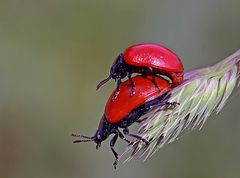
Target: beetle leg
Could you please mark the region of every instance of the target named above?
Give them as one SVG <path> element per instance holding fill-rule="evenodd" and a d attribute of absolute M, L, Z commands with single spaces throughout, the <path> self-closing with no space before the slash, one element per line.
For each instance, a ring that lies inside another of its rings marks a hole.
<path fill-rule="evenodd" d="M 142 141 L 147 145 L 149 145 L 149 141 L 148 141 L 140 136 L 139 135 L 131 134 L 129 133 L 129 129 L 128 128 L 124 128 L 124 131 L 123 129 L 124 134 L 132 137 Z"/>
<path fill-rule="evenodd" d="M 149 141 L 145 139 L 138 135 L 128 133 L 130 134 L 127 135 L 142 141 L 147 145 L 149 145 Z"/>
<path fill-rule="evenodd" d="M 180 105 L 180 103 L 176 102 L 165 102 L 165 105 L 168 107 L 166 108 L 173 109 L 178 105 Z"/>
<path fill-rule="evenodd" d="M 180 105 L 180 103 L 173 101 L 174 102 L 165 101 L 164 102 L 160 102 L 155 104 L 151 106 L 149 106 L 150 108 L 149 109 L 153 108 L 151 107 L 160 106 L 165 106 L 167 110 L 168 109 L 173 109 L 178 105 Z"/>
<path fill-rule="evenodd" d="M 131 74 L 128 74 L 128 77 L 132 87 L 131 86 L 131 91 L 130 96 L 133 96 L 135 93 L 135 86 L 134 82 L 131 77 Z"/>
<path fill-rule="evenodd" d="M 140 123 L 146 120 L 148 118 L 141 118 L 143 119 L 139 119 L 135 122 Z"/>
<path fill-rule="evenodd" d="M 120 86 L 122 82 L 121 79 L 118 79 L 117 82 L 117 89 L 112 99 L 113 100 L 115 100 L 119 94 L 120 92 Z"/>
<path fill-rule="evenodd" d="M 155 87 L 159 90 L 160 90 L 160 89 L 157 83 L 156 82 L 156 76 L 154 74 L 152 77 L 152 81 Z"/>
<path fill-rule="evenodd" d="M 129 134 L 129 130 L 126 126 L 123 130 L 123 132 L 126 136 L 127 135 Z"/>
<path fill-rule="evenodd" d="M 113 147 L 114 147 L 118 137 L 118 133 L 116 133 L 113 137 L 110 142 L 110 147 L 115 157 L 115 160 L 113 164 L 113 165 L 116 170 L 116 167 L 118 163 L 118 155 L 116 151 L 115 151 Z"/>
<path fill-rule="evenodd" d="M 130 141 L 126 139 L 122 133 L 118 130 L 119 137 L 128 143 L 130 143 Z"/>
<path fill-rule="evenodd" d="M 98 149 L 99 148 L 101 147 L 101 143 L 98 143 L 96 146 L 97 151 Z"/>
<path fill-rule="evenodd" d="M 155 87 L 159 90 L 160 90 L 160 89 L 157 83 L 156 82 L 155 77 L 156 77 L 153 72 L 153 68 L 152 67 L 148 67 L 148 71 L 149 69 L 148 73 L 149 71 L 152 75 L 152 81 Z"/>

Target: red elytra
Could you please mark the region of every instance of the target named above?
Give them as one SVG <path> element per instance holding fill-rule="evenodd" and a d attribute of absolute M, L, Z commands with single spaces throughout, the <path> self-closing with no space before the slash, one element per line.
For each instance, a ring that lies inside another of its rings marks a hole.
<path fill-rule="evenodd" d="M 139 44 L 131 46 L 126 49 L 124 53 L 124 61 L 130 65 L 137 66 L 143 66 L 150 67 L 169 72 L 183 72 L 183 66 L 181 61 L 175 53 L 169 49 L 164 46 L 157 44 L 151 43 L 148 43 L 144 44 Z"/>
<path fill-rule="evenodd" d="M 131 84 L 129 80 L 126 81 L 120 85 L 120 92 L 117 97 L 116 99 L 112 100 L 112 96 L 113 97 L 117 91 L 116 89 L 108 100 L 108 101 L 105 108 L 105 113 L 106 119 L 109 123 L 114 124 L 123 119 L 133 110 L 146 102 L 154 99 L 165 93 L 171 89 L 172 89 L 172 85 L 169 82 L 162 78 L 158 77 L 155 78 L 157 84 L 158 84 L 159 88 L 158 90 L 152 81 L 152 76 L 142 77 L 144 76 L 136 76 L 132 78 L 135 84 L 135 94 L 132 96 L 128 95 L 131 91 Z"/>

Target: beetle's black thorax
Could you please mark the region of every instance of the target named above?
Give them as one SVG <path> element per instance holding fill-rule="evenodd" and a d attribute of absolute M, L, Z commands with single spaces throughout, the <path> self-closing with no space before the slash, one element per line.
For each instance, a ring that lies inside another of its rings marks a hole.
<path fill-rule="evenodd" d="M 113 124 L 109 123 L 106 119 L 105 115 L 104 115 L 101 120 L 98 127 L 98 130 L 103 131 L 105 131 L 105 135 L 110 135 L 113 131 L 113 130 L 116 126 Z"/>
<path fill-rule="evenodd" d="M 101 120 L 99 124 L 98 129 L 96 132 L 94 138 L 95 136 L 95 141 L 96 143 L 100 143 L 108 138 L 108 136 L 112 134 L 117 128 L 117 126 L 108 122 L 106 119 L 105 115 L 104 115 Z"/>

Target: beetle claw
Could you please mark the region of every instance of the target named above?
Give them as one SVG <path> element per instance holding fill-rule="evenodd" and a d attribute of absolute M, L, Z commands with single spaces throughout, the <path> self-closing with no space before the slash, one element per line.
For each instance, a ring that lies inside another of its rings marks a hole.
<path fill-rule="evenodd" d="M 96 147 L 97 151 L 98 149 L 99 148 L 101 147 L 101 144 L 97 144 Z"/>
<path fill-rule="evenodd" d="M 118 163 L 118 159 L 115 159 L 114 163 L 113 164 L 115 170 L 116 168 Z"/>
<path fill-rule="evenodd" d="M 173 109 L 178 105 L 180 105 L 180 103 L 176 102 L 168 102 L 166 103 L 167 107 L 167 108 L 172 109 Z"/>

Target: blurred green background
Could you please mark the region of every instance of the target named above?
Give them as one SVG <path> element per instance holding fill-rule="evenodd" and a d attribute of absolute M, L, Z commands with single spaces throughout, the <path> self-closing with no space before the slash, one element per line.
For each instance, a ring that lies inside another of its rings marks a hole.
<path fill-rule="evenodd" d="M 156 42 L 166 45 L 180 56 L 187 70 L 214 64 L 240 48 L 240 0 L 163 0 L 159 1 L 127 0 L 116 1 L 112 0 L 81 0 L 77 1 L 57 0 L 21 0 L 0 0 L 0 178 L 97 178 L 101 177 L 108 178 L 132 177 L 139 178 L 149 177 L 154 178 L 162 177 L 167 178 L 173 177 L 184 178 L 238 178 L 240 174 L 240 143 L 239 139 L 240 129 L 239 109 L 240 91 L 236 92 L 219 115 L 211 117 L 216 119 L 210 120 L 200 132 L 195 131 L 176 142 L 167 146 L 145 162 L 135 161 L 123 165 L 119 164 L 117 171 L 112 168 L 113 157 L 108 142 L 104 142 L 103 147 L 96 152 L 94 144 L 72 144 L 71 133 L 77 131 L 91 136 L 95 131 L 102 115 L 107 98 L 115 86 L 114 82 L 110 82 L 98 92 L 94 91 L 96 84 L 108 75 L 110 66 L 115 57 L 127 47 L 132 44 L 146 42 Z M 118 141 L 116 148 L 120 153 L 123 149 L 124 142 Z"/>

